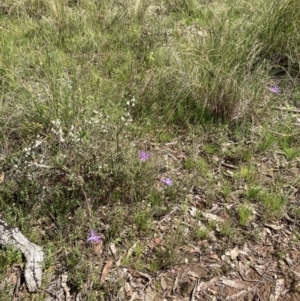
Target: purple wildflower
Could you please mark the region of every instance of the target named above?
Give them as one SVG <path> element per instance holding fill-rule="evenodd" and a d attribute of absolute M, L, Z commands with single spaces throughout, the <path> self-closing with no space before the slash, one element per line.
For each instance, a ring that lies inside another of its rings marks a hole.
<path fill-rule="evenodd" d="M 274 92 L 272 93 L 279 94 L 280 92 L 280 90 L 278 86 L 276 85 L 274 86 L 270 88 L 269 87 L 269 91 Z"/>
<path fill-rule="evenodd" d="M 150 155 L 144 151 L 141 151 L 140 154 L 140 160 L 143 161 L 147 161 L 149 159 Z"/>
<path fill-rule="evenodd" d="M 92 230 L 91 229 L 91 234 L 87 241 L 93 243 L 97 242 L 102 238 L 99 236 L 95 235 L 94 231 Z"/>
<path fill-rule="evenodd" d="M 170 186 L 174 183 L 173 182 L 170 178 L 162 178 L 161 181 L 167 185 Z"/>

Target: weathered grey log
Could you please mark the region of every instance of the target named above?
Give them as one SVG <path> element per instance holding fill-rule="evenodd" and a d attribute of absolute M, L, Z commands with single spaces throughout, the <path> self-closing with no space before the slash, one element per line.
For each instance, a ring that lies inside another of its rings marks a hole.
<path fill-rule="evenodd" d="M 0 245 L 7 247 L 12 246 L 20 251 L 24 254 L 26 261 L 24 273 L 25 279 L 26 284 L 30 292 L 35 292 L 41 286 L 42 274 L 42 266 L 44 258 L 44 253 L 42 250 L 42 248 L 32 243 L 20 232 L 18 228 L 12 228 L 7 225 L 4 221 L 0 220 Z"/>

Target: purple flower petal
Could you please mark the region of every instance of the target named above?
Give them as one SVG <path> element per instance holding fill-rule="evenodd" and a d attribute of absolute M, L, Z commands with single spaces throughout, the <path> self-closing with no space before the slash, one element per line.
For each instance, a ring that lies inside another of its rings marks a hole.
<path fill-rule="evenodd" d="M 280 90 L 278 86 L 276 85 L 274 86 L 270 88 L 269 87 L 269 91 L 274 92 L 272 93 L 279 94 L 280 92 Z"/>
<path fill-rule="evenodd" d="M 167 185 L 170 186 L 174 183 L 173 182 L 170 178 L 162 178 L 161 181 Z"/>
<path fill-rule="evenodd" d="M 143 161 L 147 161 L 149 159 L 150 155 L 144 151 L 141 151 L 140 154 L 140 160 Z"/>
<path fill-rule="evenodd" d="M 87 241 L 92 243 L 97 242 L 101 239 L 101 237 L 96 235 L 95 234 L 93 230 L 91 230 L 91 234 Z"/>

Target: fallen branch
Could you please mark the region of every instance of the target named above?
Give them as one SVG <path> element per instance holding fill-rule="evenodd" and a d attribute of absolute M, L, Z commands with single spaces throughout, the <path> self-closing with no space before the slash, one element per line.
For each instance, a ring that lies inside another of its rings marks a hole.
<path fill-rule="evenodd" d="M 13 228 L 9 227 L 6 223 L 0 220 L 0 245 L 6 247 L 12 246 L 23 253 L 26 260 L 25 269 L 24 271 L 25 281 L 29 291 L 32 292 L 36 292 L 41 285 L 42 273 L 42 266 L 44 258 L 44 253 L 42 250 L 42 248 L 32 243 L 20 232 L 18 228 Z"/>

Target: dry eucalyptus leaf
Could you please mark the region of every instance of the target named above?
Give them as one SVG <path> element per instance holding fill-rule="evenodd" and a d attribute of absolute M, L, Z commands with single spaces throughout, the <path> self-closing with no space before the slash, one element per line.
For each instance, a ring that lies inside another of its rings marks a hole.
<path fill-rule="evenodd" d="M 112 260 L 108 260 L 107 262 L 106 260 L 106 263 L 103 269 L 100 281 L 102 284 L 105 280 L 107 275 L 113 264 L 113 261 Z"/>
<path fill-rule="evenodd" d="M 248 285 L 245 284 L 239 281 L 232 280 L 226 279 L 222 279 L 221 282 L 226 285 L 233 288 L 240 289 L 244 289 L 248 288 Z"/>
<path fill-rule="evenodd" d="M 144 296 L 143 301 L 154 301 L 155 297 L 156 297 L 156 293 L 151 290 L 148 288 L 147 289 L 145 292 Z"/>
<path fill-rule="evenodd" d="M 285 226 L 283 225 L 279 225 L 269 224 L 265 224 L 265 226 L 274 230 L 281 230 L 285 228 Z"/>
<path fill-rule="evenodd" d="M 207 282 L 203 282 L 199 283 L 197 290 L 198 291 L 204 291 L 208 289 L 210 287 L 216 282 L 219 280 L 219 277 L 215 277 L 213 278 L 209 281 Z"/>
<path fill-rule="evenodd" d="M 240 298 L 246 294 L 247 294 L 248 290 L 243 290 L 239 292 L 230 296 L 226 297 L 226 300 L 235 301 L 240 299 L 238 298 Z M 257 299 L 253 299 L 253 301 L 255 300 Z"/>
<path fill-rule="evenodd" d="M 230 256 L 231 260 L 236 260 L 239 254 L 239 252 L 238 247 L 236 247 L 230 251 Z"/>
<path fill-rule="evenodd" d="M 191 216 L 194 217 L 196 216 L 197 212 L 197 208 L 193 206 L 191 206 L 188 211 Z"/>
<path fill-rule="evenodd" d="M 161 238 L 154 238 L 153 240 L 155 244 L 163 246 L 164 244 L 164 240 Z"/>
<path fill-rule="evenodd" d="M 296 276 L 300 278 L 300 273 L 296 271 L 293 271 L 293 272 Z"/>
<path fill-rule="evenodd" d="M 196 273 L 192 271 L 190 271 L 186 274 L 188 275 L 195 278 L 199 278 L 199 275 Z"/>
<path fill-rule="evenodd" d="M 284 288 L 284 279 L 277 279 L 276 281 L 275 290 L 275 294 L 274 299 L 277 300 L 278 300 Z"/>
<path fill-rule="evenodd" d="M 115 256 L 115 258 L 117 254 L 117 250 L 114 243 L 111 243 L 109 247 L 111 252 L 112 252 L 113 256 Z"/>
<path fill-rule="evenodd" d="M 131 297 L 132 295 L 132 290 L 130 285 L 127 281 L 124 286 L 124 287 L 126 294 L 127 297 Z"/>
<path fill-rule="evenodd" d="M 167 289 L 167 285 L 165 280 L 164 277 L 161 277 L 161 286 L 164 291 Z"/>
<path fill-rule="evenodd" d="M 101 240 L 93 244 L 93 254 L 96 255 L 101 255 L 103 251 L 102 245 L 103 247 L 103 241 Z"/>
<path fill-rule="evenodd" d="M 137 243 L 136 241 L 133 245 L 128 251 L 126 255 L 126 258 L 129 258 L 132 254 L 136 247 Z"/>
<path fill-rule="evenodd" d="M 172 288 L 173 293 L 176 294 L 176 290 L 178 286 L 179 278 L 180 278 L 179 274 L 177 275 Z"/>
<path fill-rule="evenodd" d="M 202 214 L 206 219 L 215 221 L 222 222 L 225 220 L 223 219 L 218 216 L 217 215 L 205 212 L 202 213 Z"/>

